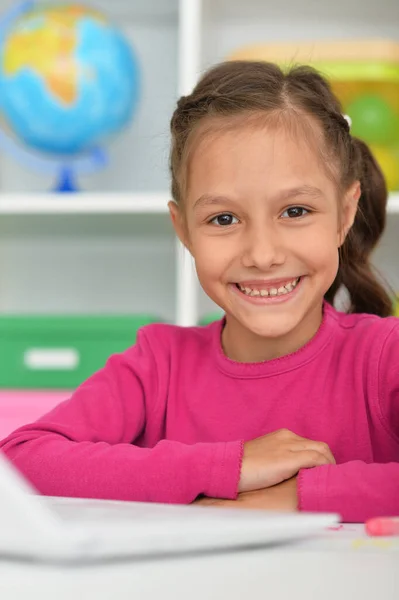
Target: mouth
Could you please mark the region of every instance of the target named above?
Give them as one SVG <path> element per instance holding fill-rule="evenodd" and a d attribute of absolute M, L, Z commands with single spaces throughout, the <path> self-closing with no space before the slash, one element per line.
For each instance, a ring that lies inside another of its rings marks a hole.
<path fill-rule="evenodd" d="M 270 303 L 279 302 L 287 300 L 293 296 L 301 286 L 304 276 L 300 276 L 286 282 L 285 284 L 278 287 L 274 286 L 267 286 L 264 284 L 250 286 L 249 284 L 245 285 L 238 283 L 233 284 L 233 288 L 235 288 L 240 295 L 250 301 L 258 303 Z"/>

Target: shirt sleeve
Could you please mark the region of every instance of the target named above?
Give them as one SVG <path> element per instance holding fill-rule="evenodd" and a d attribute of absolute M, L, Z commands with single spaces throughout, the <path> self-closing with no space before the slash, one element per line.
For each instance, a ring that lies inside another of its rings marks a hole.
<path fill-rule="evenodd" d="M 393 516 L 399 514 L 399 319 L 393 319 L 394 325 L 386 339 L 381 352 L 378 365 L 375 401 L 375 408 L 386 436 L 390 437 L 398 449 L 397 456 L 390 462 L 369 464 L 358 460 L 336 465 L 326 465 L 312 469 L 300 471 L 298 478 L 299 509 L 306 511 L 317 511 L 339 513 L 344 522 L 363 522 L 370 518 L 378 516 Z"/>
<path fill-rule="evenodd" d="M 233 442 L 185 444 L 174 441 L 161 440 L 150 448 L 134 445 L 145 428 L 151 425 L 152 411 L 156 411 L 161 387 L 166 388 L 167 373 L 161 376 L 144 330 L 140 330 L 136 345 L 125 353 L 111 357 L 105 367 L 81 385 L 71 397 L 34 423 L 19 428 L 0 443 L 0 449 L 42 495 L 172 503 L 190 503 L 200 494 L 215 497 L 235 499 L 237 494 L 243 443 L 239 441 Z"/>

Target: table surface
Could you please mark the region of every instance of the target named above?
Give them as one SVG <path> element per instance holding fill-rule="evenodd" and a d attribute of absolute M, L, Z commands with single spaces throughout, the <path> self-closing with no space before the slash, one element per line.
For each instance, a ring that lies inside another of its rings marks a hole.
<path fill-rule="evenodd" d="M 316 538 L 270 547 L 159 559 L 130 560 L 82 566 L 55 566 L 0 560 L 0 598 L 7 600 L 37 600 L 122 600 L 136 598 L 143 600 L 239 600 L 257 598 L 279 600 L 358 600 L 399 600 L 399 538 L 370 538 L 365 535 L 363 526 L 347 524 L 324 532 Z"/>

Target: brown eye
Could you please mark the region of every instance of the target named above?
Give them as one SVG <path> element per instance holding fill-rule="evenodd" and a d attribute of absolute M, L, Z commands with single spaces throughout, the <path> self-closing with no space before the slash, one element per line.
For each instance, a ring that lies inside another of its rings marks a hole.
<path fill-rule="evenodd" d="M 297 206 L 293 207 L 291 207 L 284 211 L 283 216 L 286 212 L 287 213 L 289 218 L 297 218 L 302 217 L 304 216 L 303 212 L 311 214 L 309 213 L 312 212 L 303 207 Z"/>
<path fill-rule="evenodd" d="M 229 226 L 238 222 L 238 219 L 232 215 L 228 213 L 225 213 L 218 215 L 211 220 L 210 222 L 217 225 L 222 227 L 227 226 Z"/>

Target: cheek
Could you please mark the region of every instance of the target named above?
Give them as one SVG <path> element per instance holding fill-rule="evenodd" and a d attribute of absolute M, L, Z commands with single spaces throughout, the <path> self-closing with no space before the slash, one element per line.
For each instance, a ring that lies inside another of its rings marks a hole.
<path fill-rule="evenodd" d="M 220 279 L 221 275 L 225 272 L 231 261 L 231 256 L 229 252 L 229 244 L 220 240 L 210 237 L 201 238 L 201 236 L 194 236 L 192 239 L 192 253 L 194 257 L 196 268 L 200 281 L 205 280 L 212 280 Z"/>
<path fill-rule="evenodd" d="M 313 235 L 309 235 L 303 240 L 302 249 L 303 254 L 306 258 L 308 265 L 318 271 L 325 271 L 327 277 L 335 276 L 339 263 L 336 232 L 327 229 L 314 232 Z"/>

